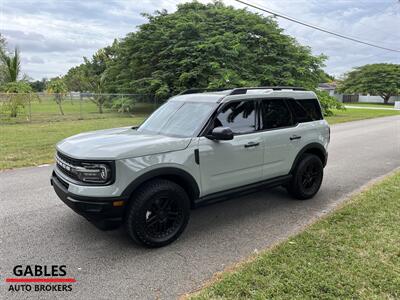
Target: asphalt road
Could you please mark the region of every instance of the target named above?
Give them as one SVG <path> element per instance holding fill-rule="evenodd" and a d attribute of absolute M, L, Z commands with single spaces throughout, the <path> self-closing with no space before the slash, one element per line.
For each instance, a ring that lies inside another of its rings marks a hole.
<path fill-rule="evenodd" d="M 167 247 L 154 250 L 143 249 L 130 242 L 123 230 L 104 232 L 98 230 L 63 204 L 57 197 L 49 184 L 50 167 L 30 168 L 0 172 L 0 298 L 59 298 L 100 299 L 152 299 L 157 298 L 166 299 L 175 298 L 199 287 L 215 273 L 249 256 L 257 249 L 263 249 L 296 232 L 340 203 L 347 194 L 357 189 L 372 179 L 387 173 L 400 165 L 400 116 L 333 125 L 328 165 L 325 170 L 325 176 L 322 188 L 315 198 L 304 202 L 291 200 L 284 190 L 279 188 L 254 194 L 206 207 L 193 211 L 188 228 L 178 241 Z M 67 266 L 67 275 L 77 279 L 72 292 L 8 292 L 10 284 L 4 282 L 4 278 L 10 276 L 14 266 L 20 264 L 62 264 Z"/>

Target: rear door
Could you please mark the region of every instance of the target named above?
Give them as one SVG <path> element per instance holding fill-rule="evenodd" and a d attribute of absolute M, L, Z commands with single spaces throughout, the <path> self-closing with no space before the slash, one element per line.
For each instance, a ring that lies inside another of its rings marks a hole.
<path fill-rule="evenodd" d="M 323 118 L 320 106 L 318 100 L 314 98 L 315 99 L 289 99 L 287 102 L 294 116 L 295 122 L 298 124 L 294 133 L 302 138 L 297 142 L 301 148 L 311 143 L 323 143 L 329 134 L 325 135 L 321 135 L 321 131 L 325 132 L 327 129 L 326 123 Z"/>
<path fill-rule="evenodd" d="M 260 102 L 260 132 L 263 132 L 264 148 L 263 178 L 268 179 L 288 174 L 291 168 L 293 160 L 296 155 L 301 143 L 301 138 L 296 127 L 296 122 L 288 105 L 285 99 L 276 98 L 274 99 L 262 99 Z"/>
<path fill-rule="evenodd" d="M 213 125 L 210 131 L 214 128 L 222 126 L 231 128 L 234 134 L 233 140 L 223 141 L 216 141 L 203 137 L 199 137 L 199 149 L 202 191 L 203 196 L 209 194 L 242 186 L 262 180 L 262 171 L 264 148 L 262 133 L 256 131 L 256 102 L 252 100 L 230 102 L 222 107 L 221 110 L 213 121 Z"/>

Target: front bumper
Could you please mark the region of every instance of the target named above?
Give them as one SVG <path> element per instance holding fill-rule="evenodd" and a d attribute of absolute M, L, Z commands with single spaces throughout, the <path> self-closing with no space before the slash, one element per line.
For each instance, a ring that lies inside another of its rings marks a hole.
<path fill-rule="evenodd" d="M 50 181 L 56 193 L 61 200 L 74 211 L 84 217 L 99 228 L 103 230 L 115 229 L 121 225 L 123 218 L 124 210 L 127 200 L 120 197 L 114 198 L 98 198 L 76 195 L 68 192 L 68 183 L 58 177 L 54 171 L 50 180 Z M 123 206 L 114 206 L 116 201 L 123 201 Z"/>

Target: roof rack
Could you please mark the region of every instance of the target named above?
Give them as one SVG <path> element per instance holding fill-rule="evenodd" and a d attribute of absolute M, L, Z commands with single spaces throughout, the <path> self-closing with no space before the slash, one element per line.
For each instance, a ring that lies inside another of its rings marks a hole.
<path fill-rule="evenodd" d="M 266 86 L 264 87 L 249 87 L 237 88 L 233 89 L 229 95 L 233 95 L 246 94 L 248 90 L 262 90 L 266 89 L 279 90 L 288 90 L 301 91 L 305 91 L 306 89 L 300 87 L 282 86 Z"/>
<path fill-rule="evenodd" d="M 246 87 L 234 88 L 230 87 L 218 88 L 194 88 L 185 90 L 178 95 L 182 95 L 207 92 L 215 92 L 231 90 L 227 95 L 233 95 L 246 94 L 248 90 L 263 90 L 267 89 L 278 90 L 288 90 L 301 91 L 305 91 L 306 89 L 300 87 L 284 86 L 265 86 L 263 87 Z"/>
<path fill-rule="evenodd" d="M 178 95 L 181 95 L 192 94 L 196 93 L 209 92 L 216 92 L 228 90 L 232 90 L 235 88 L 193 88 L 185 90 Z"/>

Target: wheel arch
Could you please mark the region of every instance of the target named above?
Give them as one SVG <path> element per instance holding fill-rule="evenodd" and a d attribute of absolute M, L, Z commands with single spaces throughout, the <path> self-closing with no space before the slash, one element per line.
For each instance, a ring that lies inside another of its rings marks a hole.
<path fill-rule="evenodd" d="M 323 165 L 325 168 L 327 161 L 327 157 L 328 155 L 323 145 L 319 143 L 310 143 L 302 148 L 297 155 L 293 163 L 291 168 L 290 173 L 294 173 L 293 172 L 300 160 L 301 156 L 307 153 L 310 153 L 316 155 L 320 158 Z"/>
<path fill-rule="evenodd" d="M 123 192 L 122 195 L 129 199 L 134 192 L 143 184 L 148 181 L 159 178 L 169 180 L 181 186 L 185 190 L 189 197 L 191 202 L 191 205 L 193 208 L 194 202 L 200 195 L 200 190 L 198 185 L 194 177 L 188 172 L 178 168 L 172 167 L 162 167 L 164 168 L 155 169 L 145 173 L 140 176 L 131 182 Z"/>

